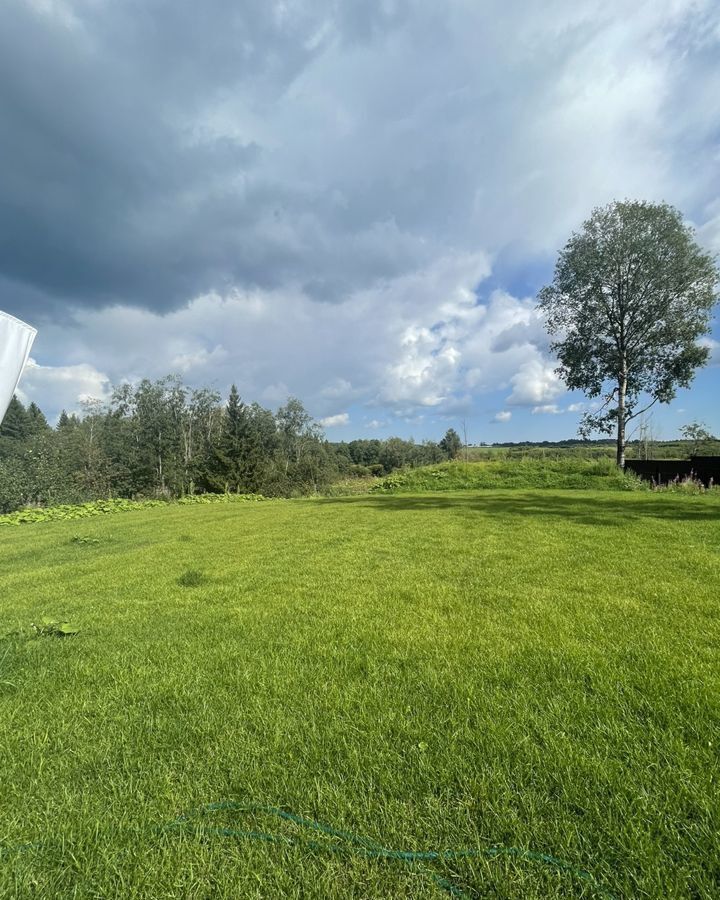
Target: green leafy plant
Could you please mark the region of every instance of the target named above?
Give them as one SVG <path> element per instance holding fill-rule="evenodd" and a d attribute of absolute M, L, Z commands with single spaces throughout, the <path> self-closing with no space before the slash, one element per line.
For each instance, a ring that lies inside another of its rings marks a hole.
<path fill-rule="evenodd" d="M 180 505 L 196 504 L 262 501 L 268 499 L 258 494 L 228 494 L 213 494 L 189 495 L 177 501 L 155 500 L 139 500 L 119 499 L 96 501 L 74 505 L 64 505 L 42 508 L 28 508 L 0 516 L 0 526 L 15 526 L 54 521 L 71 521 L 106 514 L 129 511 L 139 511 L 162 506 L 170 506 L 174 502 Z M 77 541 L 81 543 L 92 543 L 90 539 Z"/>
<path fill-rule="evenodd" d="M 79 628 L 68 622 L 58 621 L 48 617 L 43 617 L 39 623 L 32 623 L 32 626 L 37 636 L 66 637 L 73 636 L 79 633 Z"/>
<path fill-rule="evenodd" d="M 203 494 L 187 495 L 176 502 L 181 505 L 196 504 L 226 503 L 256 501 L 263 501 L 267 499 L 262 494 L 247 494 L 225 493 L 218 494 L 208 493 Z"/>

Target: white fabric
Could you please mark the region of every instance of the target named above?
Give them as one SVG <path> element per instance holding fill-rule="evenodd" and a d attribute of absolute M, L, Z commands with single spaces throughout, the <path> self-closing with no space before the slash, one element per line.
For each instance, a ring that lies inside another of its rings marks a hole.
<path fill-rule="evenodd" d="M 21 321 L 0 311 L 0 423 L 1 423 L 16 389 L 21 375 L 27 362 L 36 333 L 35 329 Z"/>

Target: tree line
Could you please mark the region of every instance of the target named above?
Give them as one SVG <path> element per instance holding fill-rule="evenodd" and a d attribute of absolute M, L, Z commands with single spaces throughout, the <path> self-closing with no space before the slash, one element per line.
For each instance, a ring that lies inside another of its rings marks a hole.
<path fill-rule="evenodd" d="M 0 512 L 8 512 L 29 505 L 47 505 L 113 497 L 175 497 L 205 492 L 261 493 L 267 496 L 294 496 L 322 491 L 342 477 L 383 475 L 401 467 L 422 465 L 458 456 L 461 440 L 452 428 L 440 442 L 417 443 L 399 438 L 331 443 L 298 398 L 291 398 L 274 412 L 256 403 L 244 403 L 234 384 L 224 404 L 219 393 L 208 388 L 195 389 L 185 385 L 177 375 L 114 387 L 108 402 L 85 400 L 80 414 L 63 412 L 53 428 L 35 402 L 26 407 L 15 396 L 0 427 Z"/>

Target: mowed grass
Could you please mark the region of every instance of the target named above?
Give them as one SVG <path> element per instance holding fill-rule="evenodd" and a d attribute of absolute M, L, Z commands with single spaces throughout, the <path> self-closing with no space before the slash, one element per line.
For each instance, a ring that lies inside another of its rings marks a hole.
<path fill-rule="evenodd" d="M 62 898 L 429 898 L 446 896 L 429 873 L 445 876 L 470 898 L 601 897 L 593 882 L 540 863 L 505 856 L 417 866 L 295 845 L 282 845 L 162 827 L 193 808 L 223 800 L 278 806 L 395 848 L 418 850 L 502 846 L 551 854 L 586 872 L 617 898 L 717 898 L 720 894 L 720 497 L 645 493 L 488 491 L 165 508 L 69 523 L 41 524 L 0 532 L 1 622 L 22 632 L 0 640 L 0 848 L 0 897 Z M 221 811 L 199 819 L 209 825 L 302 835 L 291 823 Z M 29 636 L 29 625 L 45 616 L 80 626 L 77 637 Z"/>

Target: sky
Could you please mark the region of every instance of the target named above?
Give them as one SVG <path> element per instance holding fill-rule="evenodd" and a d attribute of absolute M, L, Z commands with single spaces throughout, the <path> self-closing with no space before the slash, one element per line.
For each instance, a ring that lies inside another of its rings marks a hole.
<path fill-rule="evenodd" d="M 546 0 L 541 4 L 511 0 L 152 0 L 4 0 L 0 47 L 0 308 L 40 330 L 19 393 L 54 417 L 89 397 L 105 399 L 112 383 L 174 373 L 224 393 L 234 381 L 244 399 L 275 408 L 290 395 L 299 397 L 333 440 L 394 435 L 435 440 L 465 420 L 469 442 L 573 438 L 587 399 L 563 389 L 535 303 L 536 292 L 551 279 L 556 254 L 594 207 L 620 198 L 667 201 L 680 209 L 705 248 L 720 253 L 720 4 L 715 0 Z M 676 438 L 680 426 L 699 419 L 720 433 L 720 322 L 714 321 L 711 363 L 673 403 L 654 412 L 651 428 L 657 438 Z"/>

